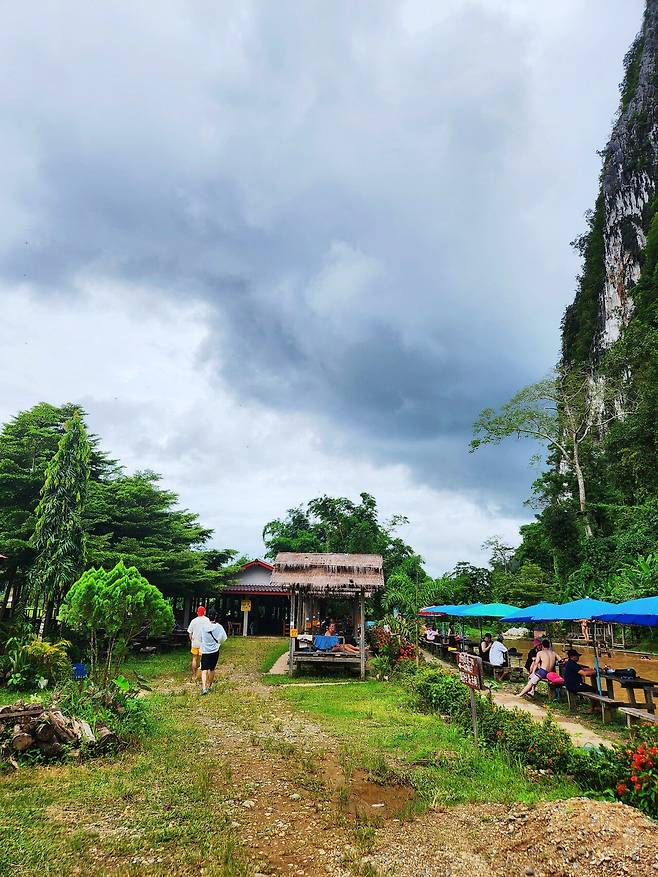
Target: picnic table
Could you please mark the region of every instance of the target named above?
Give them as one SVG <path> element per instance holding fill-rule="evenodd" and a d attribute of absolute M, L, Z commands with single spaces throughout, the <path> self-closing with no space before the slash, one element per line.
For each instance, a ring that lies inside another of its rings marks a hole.
<path fill-rule="evenodd" d="M 601 679 L 605 681 L 606 693 L 609 699 L 615 700 L 614 689 L 614 684 L 618 683 L 622 688 L 628 692 L 629 703 L 633 708 L 638 706 L 636 695 L 636 691 L 641 690 L 644 692 L 645 703 L 648 712 L 655 713 L 654 694 L 654 690 L 658 688 L 658 682 L 640 677 L 630 678 L 623 678 L 602 674 Z"/>

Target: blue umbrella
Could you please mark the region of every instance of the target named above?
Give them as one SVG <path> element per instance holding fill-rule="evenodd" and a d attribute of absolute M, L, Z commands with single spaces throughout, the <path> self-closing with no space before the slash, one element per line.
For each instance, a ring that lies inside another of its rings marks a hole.
<path fill-rule="evenodd" d="M 590 598 L 583 598 L 560 605 L 548 606 L 538 612 L 533 612 L 532 620 L 546 622 L 591 620 L 598 617 L 603 613 L 613 612 L 617 608 L 615 604 Z"/>
<path fill-rule="evenodd" d="M 597 620 L 626 624 L 648 626 L 658 626 L 658 595 L 630 600 L 615 606 L 612 610 L 596 615 Z"/>
<path fill-rule="evenodd" d="M 577 621 L 584 620 L 589 621 L 598 618 L 600 614 L 615 611 L 616 605 L 591 598 L 584 598 L 541 611 L 542 618 L 537 620 L 548 622 L 557 621 Z M 594 655 L 597 685 L 599 696 L 602 693 L 598 652 L 596 641 L 593 636 Z"/>
<path fill-rule="evenodd" d="M 548 609 L 553 609 L 557 604 L 546 602 L 539 602 L 523 609 L 517 611 L 510 615 L 505 617 L 505 621 L 525 623 L 531 623 L 536 620 L 538 621 L 543 618 L 543 613 Z"/>
<path fill-rule="evenodd" d="M 470 606 L 463 607 L 463 610 L 459 613 L 461 617 L 490 618 L 503 618 L 506 620 L 510 613 L 520 612 L 519 607 L 503 603 L 477 603 Z"/>
<path fill-rule="evenodd" d="M 434 605 L 436 606 L 431 606 L 420 609 L 418 614 L 423 615 L 448 615 L 452 614 L 452 610 L 459 608 L 451 605 Z"/>

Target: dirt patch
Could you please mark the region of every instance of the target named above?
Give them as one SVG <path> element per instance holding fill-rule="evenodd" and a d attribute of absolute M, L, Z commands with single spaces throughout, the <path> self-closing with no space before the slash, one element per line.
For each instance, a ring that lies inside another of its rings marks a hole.
<path fill-rule="evenodd" d="M 407 815 L 415 796 L 414 789 L 405 783 L 386 784 L 371 781 L 366 770 L 355 770 L 348 783 L 349 794 L 348 801 L 348 811 L 351 816 L 360 819 L 371 819 L 376 818 L 385 819 Z"/>
<path fill-rule="evenodd" d="M 524 875 L 540 877 L 655 877 L 658 869 L 658 852 L 656 848 L 656 824 L 631 807 L 579 798 L 565 801 L 543 803 L 532 809 L 519 805 L 507 811 L 503 805 L 482 805 L 429 813 L 405 825 L 404 833 L 385 827 L 379 834 L 375 850 L 370 857 L 371 864 L 382 870 L 392 868 L 398 877 L 416 877 L 425 873 L 426 863 L 431 863 L 428 872 L 434 877 L 456 877 L 465 873 L 473 877 L 520 877 Z"/>

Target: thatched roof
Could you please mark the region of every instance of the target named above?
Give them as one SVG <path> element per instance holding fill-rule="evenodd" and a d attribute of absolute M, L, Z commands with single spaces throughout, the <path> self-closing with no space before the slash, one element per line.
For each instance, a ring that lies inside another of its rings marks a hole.
<path fill-rule="evenodd" d="M 364 592 L 369 597 L 384 586 L 383 569 L 383 559 L 381 555 L 361 554 L 305 553 L 282 552 L 277 555 L 272 576 L 272 583 L 281 586 L 284 591 L 301 591 L 317 596 L 352 597 Z"/>

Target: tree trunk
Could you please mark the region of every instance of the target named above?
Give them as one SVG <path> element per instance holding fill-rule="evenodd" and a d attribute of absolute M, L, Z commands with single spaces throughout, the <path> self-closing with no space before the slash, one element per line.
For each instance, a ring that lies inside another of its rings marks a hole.
<path fill-rule="evenodd" d="M 8 578 L 6 585 L 5 594 L 4 592 L 2 603 L 0 606 L 0 621 L 4 618 L 7 608 L 12 587 L 11 581 Z"/>
<path fill-rule="evenodd" d="M 576 475 L 578 487 L 580 511 L 583 516 L 585 530 L 587 538 L 593 538 L 593 532 L 589 520 L 586 505 L 586 493 L 584 475 L 580 465 L 578 447 L 578 442 L 574 435 L 573 440 L 573 458 L 574 470 Z"/>

